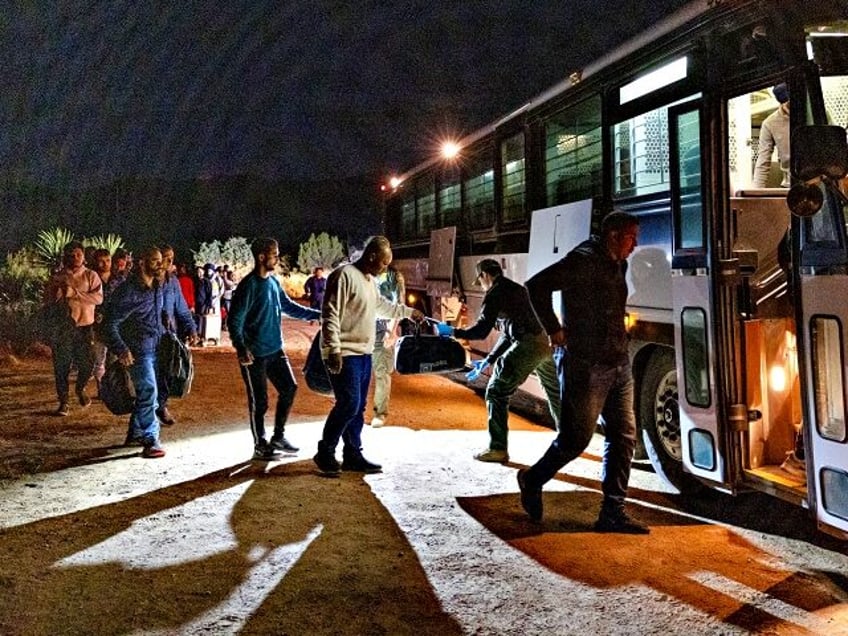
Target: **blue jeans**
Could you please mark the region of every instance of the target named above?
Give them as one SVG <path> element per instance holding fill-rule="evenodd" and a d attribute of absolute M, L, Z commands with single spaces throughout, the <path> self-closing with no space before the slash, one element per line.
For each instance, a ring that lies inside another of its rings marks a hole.
<path fill-rule="evenodd" d="M 272 355 L 255 357 L 251 365 L 240 365 L 240 369 L 247 393 L 251 429 L 255 447 L 261 447 L 267 442 L 264 420 L 268 407 L 267 382 L 271 382 L 278 394 L 276 405 L 273 438 L 280 439 L 284 436 L 284 429 L 296 394 L 297 386 L 289 361 L 284 352 L 280 351 Z"/>
<path fill-rule="evenodd" d="M 372 368 L 372 360 L 369 354 L 342 357 L 342 368 L 339 374 L 329 374 L 336 400 L 325 423 L 321 442 L 319 446 L 319 452 L 334 453 L 340 439 L 344 442 L 343 452 L 348 456 L 356 457 L 361 454 L 362 443 L 361 438 Z"/>
<path fill-rule="evenodd" d="M 129 423 L 129 433 L 131 437 L 138 439 L 146 446 L 155 446 L 159 444 L 160 424 L 155 414 L 157 401 L 156 358 L 155 353 L 151 352 L 137 356 L 133 365 L 128 369 L 136 392 L 136 404 Z"/>
<path fill-rule="evenodd" d="M 593 364 L 568 354 L 566 350 L 560 348 L 554 353 L 562 383 L 562 409 L 557 437 L 543 457 L 526 474 L 527 483 L 534 487 L 539 487 L 549 480 L 566 464 L 580 455 L 588 445 L 595 430 L 599 415 L 603 415 L 605 439 L 602 462 L 602 489 L 605 509 L 622 507 L 626 495 L 636 438 L 636 423 L 634 410 L 634 383 L 629 360 L 616 365 Z"/>

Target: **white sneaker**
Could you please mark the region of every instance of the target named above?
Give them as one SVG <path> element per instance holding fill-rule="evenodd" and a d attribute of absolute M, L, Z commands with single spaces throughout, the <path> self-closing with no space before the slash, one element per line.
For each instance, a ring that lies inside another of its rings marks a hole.
<path fill-rule="evenodd" d="M 385 422 L 383 418 L 377 417 L 376 416 L 371 420 L 371 424 L 370 422 L 372 428 L 378 428 L 384 426 Z"/>

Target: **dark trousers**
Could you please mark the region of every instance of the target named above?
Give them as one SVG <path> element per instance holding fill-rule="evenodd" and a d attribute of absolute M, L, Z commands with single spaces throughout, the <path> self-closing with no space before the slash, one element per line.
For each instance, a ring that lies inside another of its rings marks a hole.
<path fill-rule="evenodd" d="M 61 330 L 54 334 L 52 344 L 54 373 L 57 396 L 60 402 L 67 402 L 69 397 L 69 377 L 72 366 L 75 366 L 77 371 L 75 387 L 77 393 L 81 393 L 92 376 L 94 363 L 93 338 L 93 329 L 91 325 L 87 326 Z"/>
<path fill-rule="evenodd" d="M 562 409 L 557 437 L 540 460 L 527 471 L 526 482 L 534 487 L 540 487 L 554 476 L 561 468 L 581 454 L 588 445 L 595 430 L 599 415 L 603 415 L 605 437 L 601 477 L 605 509 L 622 507 L 626 495 L 636 438 L 636 424 L 634 410 L 634 383 L 630 364 L 626 361 L 618 365 L 593 364 L 569 355 L 563 348 L 554 353 L 562 383 Z"/>
<path fill-rule="evenodd" d="M 329 374 L 334 391 L 336 401 L 328 416 L 324 426 L 322 440 L 319 444 L 319 451 L 333 455 L 340 439 L 344 445 L 343 450 L 344 456 L 354 458 L 360 455 L 362 446 L 361 435 L 364 424 L 364 413 L 366 406 L 372 369 L 372 355 L 343 356 L 342 370 L 337 374 Z"/>
<path fill-rule="evenodd" d="M 261 446 L 266 443 L 264 419 L 268 406 L 267 382 L 270 381 L 278 393 L 275 415 L 273 438 L 283 438 L 285 426 L 297 389 L 297 385 L 288 359 L 284 351 L 272 355 L 254 358 L 252 364 L 239 366 L 246 389 L 251 429 L 255 446 Z"/>

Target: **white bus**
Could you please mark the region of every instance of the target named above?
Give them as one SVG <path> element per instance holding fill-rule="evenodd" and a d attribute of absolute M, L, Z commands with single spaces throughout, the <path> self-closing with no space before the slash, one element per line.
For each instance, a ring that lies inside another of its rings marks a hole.
<path fill-rule="evenodd" d="M 452 322 L 472 321 L 483 294 L 472 286 L 474 262 L 486 256 L 500 260 L 508 277 L 522 281 L 587 237 L 606 209 L 617 208 L 640 216 L 640 244 L 629 263 L 629 325 L 637 390 L 636 410 L 646 449 L 656 469 L 683 493 L 708 488 L 731 492 L 761 490 L 809 508 L 822 530 L 848 537 L 848 433 L 846 429 L 846 326 L 848 322 L 848 247 L 846 239 L 846 201 L 837 188 L 848 167 L 845 130 L 848 118 L 848 5 L 839 0 L 800 1 L 770 0 L 723 2 L 698 0 L 497 121 L 459 141 L 454 159 L 432 158 L 397 178 L 386 199 L 385 228 L 410 291 L 428 311 Z M 753 176 L 764 119 L 781 108 L 792 134 L 789 156 L 764 157 L 768 181 L 754 188 Z M 480 353 L 492 343 L 469 343 Z"/>

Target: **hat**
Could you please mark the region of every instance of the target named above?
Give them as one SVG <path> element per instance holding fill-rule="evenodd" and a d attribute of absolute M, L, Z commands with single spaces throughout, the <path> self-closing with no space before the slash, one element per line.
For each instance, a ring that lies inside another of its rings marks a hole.
<path fill-rule="evenodd" d="M 781 83 L 773 87 L 772 91 L 775 98 L 781 104 L 785 103 L 789 101 L 789 91 L 787 86 L 785 83 Z"/>
<path fill-rule="evenodd" d="M 205 270 L 214 270 L 216 269 L 215 265 L 211 263 L 207 263 L 204 267 Z"/>

